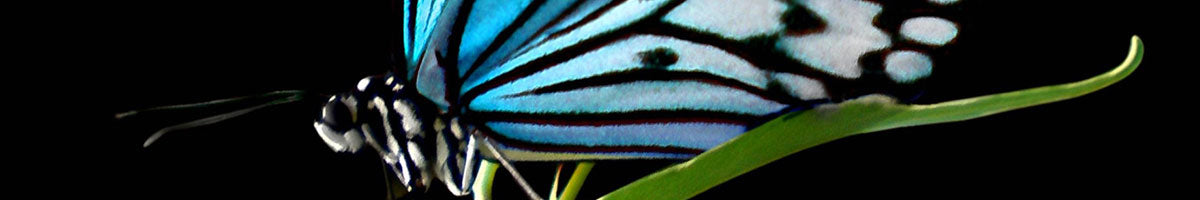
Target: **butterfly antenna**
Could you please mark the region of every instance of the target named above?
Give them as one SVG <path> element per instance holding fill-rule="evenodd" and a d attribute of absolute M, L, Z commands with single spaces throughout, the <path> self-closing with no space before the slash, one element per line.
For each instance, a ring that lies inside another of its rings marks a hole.
<path fill-rule="evenodd" d="M 169 111 L 186 109 L 203 108 L 212 106 L 239 103 L 255 99 L 270 97 L 274 97 L 275 100 L 262 104 L 230 112 L 204 118 L 163 128 L 154 133 L 143 143 L 143 147 L 147 147 L 165 134 L 169 132 L 213 124 L 222 121 L 242 115 L 257 110 L 274 105 L 295 102 L 303 99 L 304 92 L 299 90 L 285 90 L 265 93 L 264 94 L 223 99 L 197 103 L 165 106 L 150 108 L 119 113 L 114 116 L 118 119 L 121 119 L 147 112 Z"/>
<path fill-rule="evenodd" d="M 122 119 L 131 116 L 147 112 L 151 112 L 166 111 L 186 109 L 201 108 L 218 105 L 221 105 L 245 101 L 251 99 L 274 96 L 298 96 L 305 92 L 304 91 L 298 90 L 284 90 L 280 91 L 275 91 L 257 95 L 246 96 L 223 99 L 213 100 L 204 102 L 185 104 L 163 106 L 137 110 L 130 111 L 119 113 L 115 115 L 115 119 Z"/>
<path fill-rule="evenodd" d="M 507 169 L 514 178 L 518 184 L 532 200 L 543 200 L 536 193 L 529 185 L 516 169 L 512 165 L 499 151 L 493 141 L 477 132 L 473 134 L 478 139 L 484 141 L 484 145 L 501 164 L 506 169 Z"/>

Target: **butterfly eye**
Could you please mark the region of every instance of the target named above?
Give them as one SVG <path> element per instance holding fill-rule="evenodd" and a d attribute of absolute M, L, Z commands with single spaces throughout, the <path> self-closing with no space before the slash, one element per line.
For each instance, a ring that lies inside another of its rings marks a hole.
<path fill-rule="evenodd" d="M 335 97 L 330 99 L 328 103 L 323 108 L 320 121 L 330 127 L 337 130 L 345 130 L 351 128 L 355 120 L 352 111 L 348 106 L 350 106 L 337 97 Z"/>
<path fill-rule="evenodd" d="M 362 132 L 354 128 L 356 120 L 354 113 L 354 108 L 355 104 L 353 98 L 345 98 L 337 96 L 330 98 L 322 110 L 320 118 L 314 122 L 314 127 L 321 138 L 336 152 L 356 152 L 362 147 L 364 140 Z"/>

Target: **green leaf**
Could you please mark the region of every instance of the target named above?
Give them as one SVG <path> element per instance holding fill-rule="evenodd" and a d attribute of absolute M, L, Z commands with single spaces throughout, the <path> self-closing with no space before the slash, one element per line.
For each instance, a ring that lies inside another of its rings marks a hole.
<path fill-rule="evenodd" d="M 1095 91 L 1117 82 L 1132 73 L 1142 59 L 1143 47 L 1139 38 L 1135 35 L 1132 39 L 1131 49 L 1125 61 L 1113 70 L 1092 78 L 1076 82 L 1035 88 L 926 105 L 911 105 L 897 104 L 892 98 L 880 95 L 871 95 L 833 105 L 822 106 L 811 110 L 786 114 L 683 163 L 675 165 L 640 179 L 606 195 L 600 199 L 684 199 L 692 197 L 714 186 L 773 161 L 814 146 L 851 135 L 902 127 L 958 121 L 976 118 L 1011 110 L 1073 98 Z"/>

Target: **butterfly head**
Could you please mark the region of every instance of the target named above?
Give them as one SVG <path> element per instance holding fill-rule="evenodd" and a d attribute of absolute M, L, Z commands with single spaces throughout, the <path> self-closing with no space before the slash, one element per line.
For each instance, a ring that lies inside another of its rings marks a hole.
<path fill-rule="evenodd" d="M 314 121 L 314 127 L 322 140 L 334 151 L 356 153 L 365 146 L 377 151 L 387 166 L 398 175 L 399 181 L 408 190 L 427 186 L 431 179 L 426 169 L 429 163 L 424 159 L 432 148 L 424 148 L 428 143 L 425 138 L 431 127 L 425 120 L 432 118 L 429 111 L 423 110 L 414 97 L 419 96 L 394 76 L 388 74 L 380 76 L 372 76 L 361 79 L 354 91 L 330 97 L 323 107 L 319 117 Z"/>

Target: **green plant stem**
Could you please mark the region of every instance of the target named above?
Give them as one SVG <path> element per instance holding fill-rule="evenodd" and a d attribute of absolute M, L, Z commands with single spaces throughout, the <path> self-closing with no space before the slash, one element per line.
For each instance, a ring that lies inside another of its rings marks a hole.
<path fill-rule="evenodd" d="M 549 194 L 549 199 L 552 200 L 558 200 L 558 190 L 559 182 L 562 170 L 562 169 L 564 165 L 563 163 L 559 163 L 556 169 L 556 170 L 553 183 Z"/>
<path fill-rule="evenodd" d="M 494 176 L 500 165 L 493 161 L 483 160 L 475 177 L 475 180 L 472 186 L 474 194 L 474 200 L 491 200 L 491 188 L 494 178 Z"/>
<path fill-rule="evenodd" d="M 583 184 L 595 163 L 591 161 L 585 161 L 577 164 L 576 168 L 573 173 L 564 190 L 559 200 L 574 200 L 578 194 Z"/>

